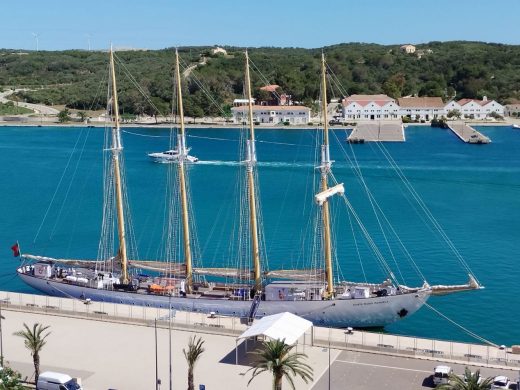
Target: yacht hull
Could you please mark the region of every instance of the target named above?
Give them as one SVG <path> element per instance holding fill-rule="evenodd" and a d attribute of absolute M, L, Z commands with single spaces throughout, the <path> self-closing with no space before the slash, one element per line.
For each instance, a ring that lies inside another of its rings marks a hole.
<path fill-rule="evenodd" d="M 256 312 L 256 318 L 283 312 L 289 312 L 312 321 L 314 325 L 329 327 L 382 327 L 406 317 L 416 312 L 429 298 L 430 290 L 421 290 L 415 293 L 357 299 L 346 299 L 303 301 L 261 301 Z M 25 283 L 47 295 L 104 302 L 163 308 L 168 308 L 169 301 L 173 310 L 208 313 L 212 312 L 227 316 L 248 317 L 253 301 L 220 299 L 167 296 L 110 290 L 98 289 L 65 283 L 51 279 L 37 277 L 19 272 L 18 274 Z"/>
<path fill-rule="evenodd" d="M 153 162 L 160 163 L 171 163 L 178 162 L 179 160 L 179 155 L 174 155 L 163 153 L 151 153 L 147 155 L 150 157 Z M 185 158 L 187 162 L 192 163 L 196 163 L 198 160 L 198 158 L 190 155 L 187 155 Z"/>

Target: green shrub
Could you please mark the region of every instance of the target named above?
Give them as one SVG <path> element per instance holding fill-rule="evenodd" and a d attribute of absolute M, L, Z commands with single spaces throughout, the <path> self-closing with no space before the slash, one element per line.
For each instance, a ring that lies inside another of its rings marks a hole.
<path fill-rule="evenodd" d="M 23 390 L 27 388 L 22 385 L 21 374 L 7 366 L 0 370 L 0 389 L 19 390 Z"/>
<path fill-rule="evenodd" d="M 503 116 L 502 116 L 494 111 L 490 113 L 489 116 L 498 120 L 502 120 L 504 119 Z"/>

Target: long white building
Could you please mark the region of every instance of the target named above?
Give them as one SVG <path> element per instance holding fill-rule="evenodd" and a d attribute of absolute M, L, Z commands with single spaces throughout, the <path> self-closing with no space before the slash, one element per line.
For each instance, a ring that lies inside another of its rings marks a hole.
<path fill-rule="evenodd" d="M 445 104 L 440 97 L 409 97 L 399 98 L 397 101 L 384 94 L 377 95 L 353 95 L 342 100 L 344 120 L 364 121 L 367 120 L 392 120 L 407 117 L 413 120 L 422 120 L 429 121 L 436 118 L 446 117 L 449 112 L 453 110 L 458 110 L 463 118 L 474 119 L 487 119 L 493 112 L 502 116 L 504 115 L 504 106 L 493 100 L 488 100 L 485 96 L 483 100 L 471 99 L 462 99 L 458 101 L 451 101 Z"/>
<path fill-rule="evenodd" d="M 436 118 L 440 118 L 446 115 L 445 105 L 441 97 L 406 97 L 398 99 L 398 104 L 400 108 L 399 112 L 401 117 L 407 117 L 413 120 L 424 120 L 428 121 Z"/>
<path fill-rule="evenodd" d="M 490 116 L 490 114 L 494 112 L 499 115 L 504 116 L 504 106 L 500 104 L 494 100 L 488 100 L 486 96 L 482 100 L 474 99 L 462 99 L 458 101 L 451 101 L 445 106 L 446 114 L 454 110 L 459 110 L 463 118 L 474 119 L 484 119 Z"/>
<path fill-rule="evenodd" d="M 346 98 L 342 101 L 344 119 L 349 120 L 380 120 L 385 119 L 389 120 L 394 119 L 399 119 L 399 107 L 395 100 L 384 94 L 377 95 L 353 95 Z"/>
<path fill-rule="evenodd" d="M 308 107 L 300 106 L 271 106 L 253 105 L 253 121 L 262 124 L 277 124 L 287 122 L 292 125 L 297 124 L 308 124 L 310 121 L 310 110 Z M 233 123 L 239 124 L 242 123 L 247 122 L 248 110 L 247 104 L 244 106 L 232 107 L 231 109 L 233 117 Z"/>

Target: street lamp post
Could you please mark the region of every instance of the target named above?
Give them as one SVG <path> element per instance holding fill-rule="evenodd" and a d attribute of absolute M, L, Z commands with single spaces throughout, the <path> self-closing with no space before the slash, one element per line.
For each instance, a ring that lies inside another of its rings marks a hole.
<path fill-rule="evenodd" d="M 154 320 L 155 336 L 155 381 L 156 387 L 155 385 L 156 390 L 159 390 L 160 381 L 158 377 L 158 353 L 157 334 L 157 319 Z"/>
<path fill-rule="evenodd" d="M 168 321 L 169 341 L 169 390 L 173 390 L 172 379 L 172 348 L 171 339 L 172 341 L 171 334 L 171 289 L 169 292 L 169 304 Z"/>
<path fill-rule="evenodd" d="M 328 389 L 330 390 L 331 388 L 331 350 L 330 352 L 331 344 L 331 339 L 330 341 L 331 334 L 331 330 L 329 327 L 329 331 L 328 350 Z"/>
<path fill-rule="evenodd" d="M 4 361 L 3 354 L 3 343 L 2 324 L 2 318 L 3 320 L 2 311 L 2 304 L 0 301 L 0 366 L 4 367 L 3 366 L 3 359 Z"/>

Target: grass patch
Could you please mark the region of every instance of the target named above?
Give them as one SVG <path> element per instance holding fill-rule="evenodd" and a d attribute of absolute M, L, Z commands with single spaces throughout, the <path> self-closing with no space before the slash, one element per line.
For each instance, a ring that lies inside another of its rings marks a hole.
<path fill-rule="evenodd" d="M 0 103 L 0 115 L 18 115 L 25 114 L 34 113 L 34 111 L 26 108 L 17 106 L 12 102 L 9 102 L 5 103 Z"/>

